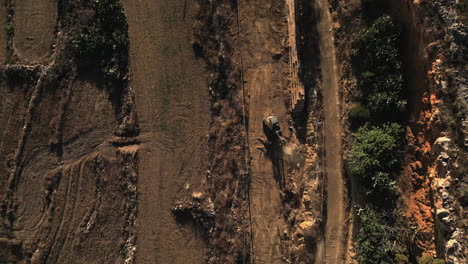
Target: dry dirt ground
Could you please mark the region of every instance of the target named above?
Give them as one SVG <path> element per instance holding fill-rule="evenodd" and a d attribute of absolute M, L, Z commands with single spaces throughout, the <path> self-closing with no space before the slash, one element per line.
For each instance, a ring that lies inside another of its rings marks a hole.
<path fill-rule="evenodd" d="M 305 15 L 287 9 L 298 5 L 296 1 L 254 0 L 250 1 L 214 0 L 157 1 L 151 0 L 121 0 L 128 24 L 129 53 L 123 54 L 125 70 L 119 95 L 92 77 L 102 69 L 89 69 L 88 75 L 78 73 L 52 78 L 54 66 L 64 67 L 63 48 L 76 23 L 91 18 L 93 10 L 81 10 L 85 5 L 100 1 L 5 0 L 0 3 L 0 194 L 0 263 L 312 263 L 345 263 L 344 254 L 349 251 L 346 188 L 342 173 L 342 123 L 355 87 L 349 67 L 350 35 L 335 42 L 335 29 L 348 26 L 347 21 L 332 20 L 329 4 L 341 1 L 300 1 L 315 7 L 314 23 L 297 27 L 288 23 L 310 20 L 287 17 L 292 14 Z M 400 8 L 408 2 L 402 0 L 391 10 L 413 36 L 404 54 L 409 68 L 415 69 L 407 85 L 415 92 L 407 134 L 408 145 L 404 174 L 398 183 L 409 188 L 401 188 L 404 213 L 418 224 L 422 235 L 417 241 L 423 251 L 434 252 L 433 216 L 430 201 L 430 181 L 427 177 L 430 145 L 434 139 L 431 112 L 437 96 L 425 81 L 429 61 L 418 61 L 426 39 L 415 25 L 412 10 Z M 291 116 L 291 88 L 304 85 L 317 104 L 304 123 Z M 261 120 L 271 114 L 278 115 L 286 141 L 283 148 L 273 148 L 266 143 Z M 323 178 L 317 176 L 320 169 L 324 169 L 326 180 L 326 216 L 318 217 L 321 212 Z M 120 133 L 127 117 L 139 128 L 128 134 Z M 323 111 L 324 130 L 318 126 Z M 349 2 L 359 10 L 360 0 Z M 321 146 L 325 149 L 325 156 L 316 153 Z M 298 41 L 298 49 L 291 48 L 292 40 Z M 348 22 L 356 19 L 349 13 Z M 321 63 L 310 63 L 314 58 Z"/>
<path fill-rule="evenodd" d="M 8 175 L 13 179 L 11 184 L 3 184 L 2 214 L 3 218 L 2 237 L 7 239 L 6 246 L 15 241 L 21 241 L 17 249 L 5 252 L 6 259 L 18 262 L 30 259 L 31 263 L 89 263 L 97 259 L 107 262 L 111 262 L 121 259 L 120 251 L 125 242 L 124 230 L 129 217 L 127 209 L 132 201 L 126 192 L 128 179 L 136 175 L 135 153 L 133 149 L 113 147 L 110 141 L 113 135 L 114 121 L 112 105 L 108 102 L 106 94 L 87 84 L 76 82 L 67 86 L 65 91 L 46 95 L 34 107 L 33 121 L 29 124 L 30 130 L 22 133 L 21 115 L 26 113 L 28 90 L 35 87 L 35 83 L 20 87 L 15 87 L 13 94 L 6 95 L 7 101 L 6 110 L 9 115 L 2 115 L 2 123 L 7 124 L 2 130 L 2 179 Z M 61 138 L 60 150 L 51 150 L 51 141 L 55 141 L 57 136 Z M 59 135 L 51 126 L 55 122 L 62 123 Z M 81 111 L 88 108 L 91 103 L 96 111 Z M 2 83 L 2 89 L 10 89 Z M 58 103 L 57 107 L 49 107 Z"/>
<path fill-rule="evenodd" d="M 191 228 L 182 226 L 176 222 L 171 210 L 177 198 L 177 194 L 184 188 L 186 182 L 201 182 L 206 174 L 207 135 L 210 117 L 208 95 L 204 65 L 195 59 L 191 44 L 193 34 L 191 30 L 197 13 L 196 1 L 133 1 L 129 0 L 124 2 L 129 25 L 130 49 L 130 84 L 135 93 L 141 131 L 141 143 L 139 165 L 139 186 L 138 199 L 139 213 L 137 225 L 138 238 L 137 245 L 138 250 L 137 259 L 138 263 L 202 263 L 207 250 L 204 241 Z M 197 186 L 190 186 L 190 190 L 197 190 Z"/>

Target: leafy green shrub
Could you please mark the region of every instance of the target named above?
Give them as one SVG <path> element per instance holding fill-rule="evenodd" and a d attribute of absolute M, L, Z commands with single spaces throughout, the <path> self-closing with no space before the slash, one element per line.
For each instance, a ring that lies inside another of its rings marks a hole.
<path fill-rule="evenodd" d="M 8 24 L 7 24 L 5 28 L 6 32 L 9 37 L 13 37 L 14 33 L 14 27 L 12 23 Z"/>
<path fill-rule="evenodd" d="M 368 121 L 370 117 L 370 113 L 368 109 L 363 105 L 360 103 L 358 103 L 350 109 L 349 116 L 350 119 L 353 124 L 362 124 L 367 121 Z"/>
<path fill-rule="evenodd" d="M 389 234 L 383 218 L 378 212 L 369 207 L 365 207 L 363 208 L 357 208 L 357 214 L 360 225 L 359 233 L 357 238 L 358 246 L 358 255 L 359 263 L 362 264 L 389 263 L 387 261 L 392 259 L 394 252 L 389 238 Z"/>
<path fill-rule="evenodd" d="M 75 56 L 83 66 L 88 66 L 90 63 L 102 72 L 107 80 L 114 81 L 122 80 L 126 77 L 128 60 L 128 47 L 129 43 L 128 36 L 128 26 L 122 5 L 119 0 L 95 0 L 91 2 L 91 8 L 95 12 L 94 17 L 89 23 L 80 27 L 77 31 L 71 43 L 72 50 Z"/>
<path fill-rule="evenodd" d="M 437 259 L 432 256 L 429 255 L 425 255 L 418 259 L 418 263 L 421 264 L 443 264 L 447 263 L 445 261 L 441 259 Z"/>
<path fill-rule="evenodd" d="M 398 47 L 398 42 L 400 38 L 400 32 L 399 30 L 388 15 L 384 15 L 375 20 L 370 27 L 366 28 L 358 33 L 353 43 L 353 53 L 358 76 L 358 83 L 362 93 L 364 103 L 371 113 L 376 116 L 385 115 L 392 115 L 395 113 L 400 113 L 405 110 L 407 102 L 403 95 L 404 85 L 404 80 L 402 70 L 402 64 Z"/>
<path fill-rule="evenodd" d="M 395 256 L 395 260 L 397 264 L 410 264 L 410 262 L 407 256 L 403 254 L 399 253 L 398 252 Z"/>
<path fill-rule="evenodd" d="M 399 151 L 401 144 L 401 134 L 402 130 L 401 126 L 395 123 L 391 123 L 378 127 L 371 127 L 370 129 L 366 127 L 361 127 L 355 135 L 357 138 L 350 151 L 349 158 L 352 173 L 362 179 L 367 187 L 371 187 L 377 191 L 386 190 L 393 190 L 395 183 L 391 174 L 398 169 L 399 163 Z"/>

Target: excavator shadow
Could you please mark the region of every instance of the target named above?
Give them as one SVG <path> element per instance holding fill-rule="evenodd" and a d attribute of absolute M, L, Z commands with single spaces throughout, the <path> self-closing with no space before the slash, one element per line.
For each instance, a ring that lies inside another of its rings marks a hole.
<path fill-rule="evenodd" d="M 273 176 L 278 185 L 280 189 L 284 189 L 285 183 L 284 165 L 283 154 L 283 147 L 281 142 L 271 142 L 260 139 L 258 139 L 262 144 L 264 148 L 261 148 L 265 155 L 267 157 L 271 160 L 272 164 Z"/>

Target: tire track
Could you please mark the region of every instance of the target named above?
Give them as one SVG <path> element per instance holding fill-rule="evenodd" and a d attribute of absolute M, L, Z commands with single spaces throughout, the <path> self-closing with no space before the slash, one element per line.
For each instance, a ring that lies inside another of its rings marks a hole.
<path fill-rule="evenodd" d="M 11 225 L 13 224 L 14 214 L 14 198 L 13 200 L 14 193 L 17 187 L 18 181 L 19 173 L 21 169 L 21 165 L 26 139 L 31 128 L 32 118 L 34 114 L 35 109 L 40 100 L 40 96 L 42 92 L 42 81 L 47 72 L 51 65 L 42 68 L 39 78 L 35 86 L 33 91 L 28 105 L 28 109 L 26 117 L 20 135 L 16 150 L 15 150 L 13 167 L 9 175 L 6 187 L 7 189 L 4 196 L 3 201 L 3 209 L 7 211 L 3 213 L 5 214 L 9 220 Z"/>

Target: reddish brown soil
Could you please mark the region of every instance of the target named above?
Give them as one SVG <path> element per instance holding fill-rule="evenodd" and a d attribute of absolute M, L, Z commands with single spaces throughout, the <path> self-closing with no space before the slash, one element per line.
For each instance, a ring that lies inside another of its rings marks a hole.
<path fill-rule="evenodd" d="M 431 165 L 431 146 L 441 131 L 436 123 L 437 118 L 434 114 L 437 106 L 436 92 L 428 74 L 431 64 L 426 48 L 429 37 L 425 29 L 421 26 L 423 22 L 414 3 L 408 4 L 405 0 L 389 3 L 389 10 L 396 20 L 404 26 L 404 40 L 408 43 L 403 50 L 403 56 L 406 68 L 407 87 L 410 92 L 409 102 L 410 124 L 406 128 L 406 141 L 408 145 L 405 155 L 404 167 L 402 175 L 399 179 L 400 192 L 401 198 L 400 207 L 406 219 L 402 221 L 409 221 L 417 226 L 418 234 L 415 243 L 417 247 L 417 251 L 421 251 L 427 254 L 435 254 L 435 240 L 433 206 L 433 200 L 431 192 L 430 175 L 429 169 Z"/>

